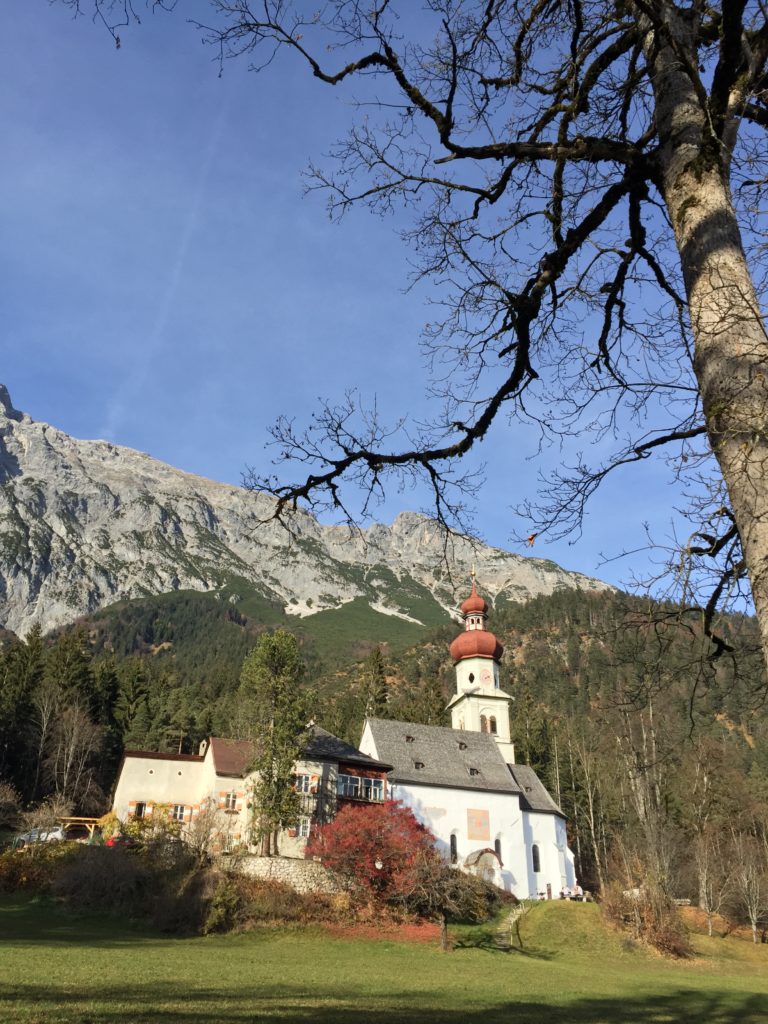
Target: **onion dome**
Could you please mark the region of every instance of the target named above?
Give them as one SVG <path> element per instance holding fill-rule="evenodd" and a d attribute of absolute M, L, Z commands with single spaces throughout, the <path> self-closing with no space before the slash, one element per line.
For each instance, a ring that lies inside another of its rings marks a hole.
<path fill-rule="evenodd" d="M 466 630 L 457 636 L 450 646 L 450 653 L 454 664 L 468 657 L 484 657 L 499 661 L 503 655 L 503 647 L 496 637 L 492 632 L 481 629 Z"/>
<path fill-rule="evenodd" d="M 482 615 L 486 615 L 488 610 L 488 606 L 484 599 L 477 593 L 476 584 L 473 578 L 471 595 L 461 604 L 461 611 L 464 616 L 474 613 L 478 613 Z"/>

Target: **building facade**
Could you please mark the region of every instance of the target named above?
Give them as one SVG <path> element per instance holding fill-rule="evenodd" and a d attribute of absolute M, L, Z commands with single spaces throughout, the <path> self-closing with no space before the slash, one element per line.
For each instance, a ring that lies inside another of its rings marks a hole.
<path fill-rule="evenodd" d="M 120 769 L 113 802 L 113 810 L 119 819 L 151 818 L 158 805 L 168 809 L 171 816 L 184 830 L 204 826 L 211 834 L 214 848 L 229 850 L 252 848 L 254 774 L 250 769 L 253 759 L 253 748 L 249 742 L 214 737 L 202 743 L 198 755 L 180 755 L 143 751 L 126 751 Z M 278 850 L 282 856 L 303 857 L 307 840 L 314 825 L 330 820 L 343 802 L 381 802 L 388 797 L 387 774 L 391 766 L 379 762 L 315 725 L 294 772 L 294 784 L 299 800 L 299 811 L 296 822 L 278 835 Z"/>

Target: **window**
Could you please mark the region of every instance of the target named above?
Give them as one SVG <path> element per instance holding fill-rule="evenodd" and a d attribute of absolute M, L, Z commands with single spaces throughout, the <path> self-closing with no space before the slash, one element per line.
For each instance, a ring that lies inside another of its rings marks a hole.
<path fill-rule="evenodd" d="M 182 822 L 184 821 L 185 805 L 173 805 L 172 814 L 172 820 Z"/>
<path fill-rule="evenodd" d="M 496 838 L 494 842 L 494 850 L 501 863 L 501 838 Z"/>
<path fill-rule="evenodd" d="M 488 721 L 486 715 L 480 715 L 480 730 L 483 734 L 488 732 Z"/>
<path fill-rule="evenodd" d="M 489 719 L 489 729 L 491 734 L 497 734 L 497 719 L 492 715 Z"/>
<path fill-rule="evenodd" d="M 309 817 L 301 817 L 297 824 L 297 835 L 299 838 L 306 839 L 309 837 L 311 829 L 311 822 Z"/>
<path fill-rule="evenodd" d="M 372 778 L 362 778 L 362 794 L 364 799 L 375 802 L 379 802 L 383 801 L 383 780 Z"/>
<path fill-rule="evenodd" d="M 352 776 L 340 773 L 337 778 L 337 794 L 342 797 L 351 798 L 360 798 L 360 778 L 356 776 Z"/>
<path fill-rule="evenodd" d="M 311 792 L 312 786 L 311 775 L 302 773 L 295 776 L 294 790 L 298 793 L 302 793 L 307 794 Z"/>
<path fill-rule="evenodd" d="M 384 798 L 384 784 L 381 778 L 358 777 L 340 773 L 337 778 L 337 795 L 344 798 L 359 799 L 374 802 L 382 802 Z"/>
<path fill-rule="evenodd" d="M 540 860 L 539 847 L 535 843 L 532 847 L 532 855 L 533 869 L 534 873 L 540 873 Z"/>
<path fill-rule="evenodd" d="M 457 838 L 455 834 L 450 834 L 450 863 L 455 865 L 458 861 Z"/>
<path fill-rule="evenodd" d="M 227 793 L 224 800 L 224 810 L 228 813 L 235 813 L 237 810 L 237 795 L 235 791 Z"/>
<path fill-rule="evenodd" d="M 137 802 L 135 807 L 134 816 L 137 819 L 144 819 L 146 812 L 146 802 Z"/>

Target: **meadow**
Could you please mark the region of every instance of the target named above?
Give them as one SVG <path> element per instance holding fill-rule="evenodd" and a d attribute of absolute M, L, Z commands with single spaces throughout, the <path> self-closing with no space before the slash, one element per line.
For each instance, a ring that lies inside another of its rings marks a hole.
<path fill-rule="evenodd" d="M 446 955 L 430 944 L 398 942 L 397 933 L 382 932 L 380 937 L 334 936 L 319 929 L 262 928 L 243 934 L 186 939 L 165 937 L 125 922 L 99 916 L 72 914 L 51 901 L 5 898 L 0 902 L 0 1021 L 24 1024 L 251 1024 L 273 1022 L 424 1024 L 614 1024 L 706 1021 L 710 1024 L 763 1024 L 768 1018 L 768 948 L 736 939 L 695 937 L 697 956 L 691 961 L 674 963 L 632 945 L 603 925 L 596 906 L 558 903 L 536 905 L 521 923 L 522 948 L 499 948 L 492 928 L 452 928 L 456 948 Z"/>

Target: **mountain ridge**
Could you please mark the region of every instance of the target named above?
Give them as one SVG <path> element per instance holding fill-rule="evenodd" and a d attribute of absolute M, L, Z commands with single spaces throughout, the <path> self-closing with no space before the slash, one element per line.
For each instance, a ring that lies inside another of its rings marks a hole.
<path fill-rule="evenodd" d="M 461 597 L 474 562 L 488 600 L 524 600 L 565 587 L 594 591 L 614 588 L 598 580 L 562 569 L 548 560 L 524 557 L 459 536 L 451 537 L 449 554 L 445 549 L 445 535 L 438 523 L 414 512 L 401 512 L 391 525 L 375 524 L 355 532 L 344 526 L 321 524 L 305 510 L 295 514 L 291 535 L 270 517 L 275 507 L 271 496 L 203 478 L 158 461 L 145 453 L 102 440 L 79 440 L 14 408 L 7 388 L 0 384 L 0 624 L 22 636 L 37 622 L 45 630 L 66 624 L 117 601 L 183 589 L 210 591 L 226 586 L 233 578 L 248 580 L 256 592 L 283 605 L 287 614 L 307 616 L 362 598 L 375 610 L 416 623 L 431 624 L 446 620 Z"/>

